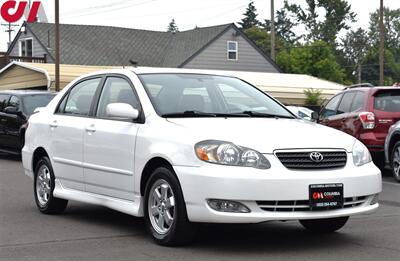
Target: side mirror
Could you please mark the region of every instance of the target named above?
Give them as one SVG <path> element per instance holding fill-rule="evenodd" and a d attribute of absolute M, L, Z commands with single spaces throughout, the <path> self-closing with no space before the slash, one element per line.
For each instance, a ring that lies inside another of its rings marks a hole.
<path fill-rule="evenodd" d="M 17 115 L 19 116 L 23 114 L 22 113 L 18 108 L 14 107 L 7 107 L 4 109 L 4 113 L 8 114 Z"/>
<path fill-rule="evenodd" d="M 137 120 L 139 117 L 139 111 L 131 106 L 131 105 L 124 103 L 112 103 L 107 106 L 106 110 L 107 116 L 111 118 L 115 118 L 131 120 Z"/>
<path fill-rule="evenodd" d="M 312 121 L 318 122 L 319 118 L 319 113 L 317 112 L 313 112 L 311 115 Z"/>

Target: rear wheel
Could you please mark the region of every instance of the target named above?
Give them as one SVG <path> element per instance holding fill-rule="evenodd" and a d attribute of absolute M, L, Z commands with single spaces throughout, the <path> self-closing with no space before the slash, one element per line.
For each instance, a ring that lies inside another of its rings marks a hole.
<path fill-rule="evenodd" d="M 391 169 L 394 176 L 397 181 L 400 182 L 400 141 L 398 141 L 394 146 L 394 147 L 391 154 Z"/>
<path fill-rule="evenodd" d="M 312 232 L 319 233 L 331 233 L 336 231 L 344 227 L 344 226 L 347 222 L 349 218 L 350 217 L 340 217 L 338 218 L 325 219 L 307 220 L 300 220 L 300 223 L 308 230 Z"/>
<path fill-rule="evenodd" d="M 40 212 L 51 215 L 60 214 L 64 211 L 67 206 L 68 201 L 66 200 L 56 198 L 52 195 L 55 187 L 55 179 L 52 167 L 50 161 L 48 157 L 44 157 L 39 160 L 35 169 L 34 182 L 34 191 L 35 201 L 38 208 Z"/>
<path fill-rule="evenodd" d="M 196 232 L 196 225 L 192 223 L 188 220 L 184 199 L 178 180 L 170 169 L 162 167 L 155 170 L 152 174 L 147 184 L 145 192 L 145 197 L 144 210 L 146 226 L 156 243 L 166 246 L 176 246 L 186 244 L 192 241 Z"/>

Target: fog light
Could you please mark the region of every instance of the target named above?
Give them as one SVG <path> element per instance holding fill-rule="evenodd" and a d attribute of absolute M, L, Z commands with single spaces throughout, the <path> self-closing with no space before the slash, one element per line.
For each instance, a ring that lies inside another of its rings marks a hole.
<path fill-rule="evenodd" d="M 207 201 L 209 206 L 214 210 L 221 212 L 243 213 L 249 213 L 251 212 L 249 208 L 242 204 L 238 202 L 226 200 L 210 199 L 208 200 Z"/>
<path fill-rule="evenodd" d="M 377 195 L 374 195 L 371 201 L 370 205 L 374 205 L 378 203 L 379 199 L 379 194 L 375 194 Z"/>

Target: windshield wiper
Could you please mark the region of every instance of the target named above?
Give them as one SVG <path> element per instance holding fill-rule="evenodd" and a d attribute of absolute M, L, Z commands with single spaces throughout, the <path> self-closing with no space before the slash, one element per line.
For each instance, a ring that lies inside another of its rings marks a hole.
<path fill-rule="evenodd" d="M 241 113 L 247 115 L 251 117 L 268 118 L 280 118 L 293 119 L 295 118 L 291 116 L 281 115 L 271 114 L 258 112 L 254 111 L 245 111 Z"/>
<path fill-rule="evenodd" d="M 183 112 L 169 113 L 161 115 L 161 117 L 166 118 L 184 118 L 201 117 L 217 117 L 217 115 L 213 113 L 209 113 L 198 111 L 187 111 Z"/>

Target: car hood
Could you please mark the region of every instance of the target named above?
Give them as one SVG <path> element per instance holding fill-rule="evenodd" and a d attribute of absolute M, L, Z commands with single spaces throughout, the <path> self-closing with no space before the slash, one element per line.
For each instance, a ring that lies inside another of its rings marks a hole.
<path fill-rule="evenodd" d="M 355 138 L 347 134 L 325 126 L 303 120 L 291 119 L 242 118 L 183 118 L 175 119 L 169 118 L 168 122 L 185 129 L 184 133 L 190 133 L 191 139 L 194 139 L 196 143 L 205 140 L 221 140 L 235 143 L 237 145 L 254 149 L 265 154 L 272 153 L 276 150 L 287 149 L 344 149 L 351 153 Z"/>

